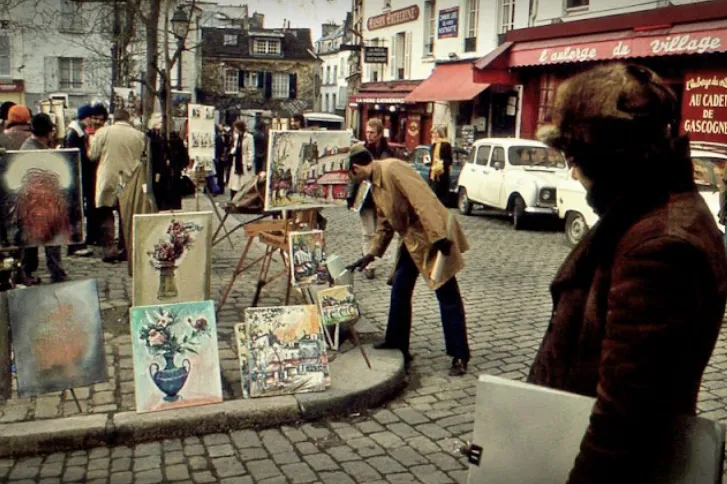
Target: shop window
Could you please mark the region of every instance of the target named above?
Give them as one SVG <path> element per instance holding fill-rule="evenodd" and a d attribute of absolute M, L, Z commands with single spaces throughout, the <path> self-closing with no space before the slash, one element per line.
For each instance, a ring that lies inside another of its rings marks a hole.
<path fill-rule="evenodd" d="M 59 59 L 60 81 L 60 89 L 81 89 L 83 86 L 82 76 L 83 77 L 83 58 L 67 58 L 61 57 Z"/>
<path fill-rule="evenodd" d="M 550 122 L 551 118 L 551 111 L 555 95 L 555 91 L 557 87 L 556 77 L 551 74 L 543 74 L 541 78 L 538 117 L 538 126 Z"/>
<path fill-rule="evenodd" d="M 515 18 L 515 0 L 501 0 L 500 5 L 500 11 L 499 34 L 504 34 L 514 28 Z"/>
<path fill-rule="evenodd" d="M 424 8 L 425 18 L 424 24 L 426 30 L 426 34 L 424 46 L 424 56 L 427 57 L 433 56 L 434 52 L 434 45 L 436 29 L 436 7 L 435 0 L 426 0 Z"/>
<path fill-rule="evenodd" d="M 10 37 L 7 35 L 0 35 L 0 77 L 11 77 L 11 64 L 10 60 L 11 58 Z"/>
<path fill-rule="evenodd" d="M 239 71 L 232 69 L 226 69 L 224 79 L 224 92 L 230 94 L 239 92 Z"/>
<path fill-rule="evenodd" d="M 566 9 L 585 9 L 589 7 L 590 0 L 565 0 L 566 4 Z"/>
<path fill-rule="evenodd" d="M 478 28 L 478 22 L 479 0 L 466 0 L 465 17 L 465 43 L 464 48 L 465 52 L 474 52 L 476 49 L 476 40 Z"/>

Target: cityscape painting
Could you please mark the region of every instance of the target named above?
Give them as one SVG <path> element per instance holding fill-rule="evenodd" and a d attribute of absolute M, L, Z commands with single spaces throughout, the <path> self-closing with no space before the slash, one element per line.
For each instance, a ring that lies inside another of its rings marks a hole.
<path fill-rule="evenodd" d="M 294 287 L 306 286 L 313 284 L 326 284 L 329 280 L 328 270 L 326 264 L 325 241 L 324 233 L 321 229 L 303 232 L 290 232 L 289 237 L 292 282 Z"/>
<path fill-rule="evenodd" d="M 245 319 L 249 348 L 250 397 L 262 397 L 310 392 L 323 391 L 330 386 L 330 376 L 324 338 L 318 316 L 317 308 L 313 305 L 297 306 L 254 308 L 246 308 Z"/>

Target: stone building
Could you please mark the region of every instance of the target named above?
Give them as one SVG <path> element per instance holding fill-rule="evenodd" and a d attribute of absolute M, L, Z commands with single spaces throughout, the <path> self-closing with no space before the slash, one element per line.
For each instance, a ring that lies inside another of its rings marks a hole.
<path fill-rule="evenodd" d="M 201 58 L 202 65 L 200 85 L 197 92 L 199 102 L 215 106 L 226 113 L 226 120 L 234 119 L 239 112 L 252 110 L 271 112 L 273 117 L 289 117 L 300 112 L 320 109 L 319 91 L 321 62 L 313 50 L 310 29 L 270 29 L 248 30 L 233 28 L 205 28 L 202 32 Z"/>

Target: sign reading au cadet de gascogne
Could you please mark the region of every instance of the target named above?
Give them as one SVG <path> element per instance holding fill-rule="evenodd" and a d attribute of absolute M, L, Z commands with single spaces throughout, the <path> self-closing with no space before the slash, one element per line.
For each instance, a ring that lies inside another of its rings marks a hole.
<path fill-rule="evenodd" d="M 411 6 L 378 15 L 368 18 L 367 25 L 369 31 L 415 21 L 418 19 L 420 11 L 418 5 L 411 5 Z"/>

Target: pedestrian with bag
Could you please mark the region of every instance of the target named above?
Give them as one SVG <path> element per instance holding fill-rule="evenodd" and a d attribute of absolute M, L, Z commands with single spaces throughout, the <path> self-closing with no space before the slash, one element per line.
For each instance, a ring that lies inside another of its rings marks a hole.
<path fill-rule="evenodd" d="M 429 174 L 429 182 L 438 199 L 446 206 L 450 198 L 450 175 L 453 158 L 452 146 L 447 140 L 447 130 L 445 126 L 438 126 L 433 128 L 431 133 L 433 142 L 431 146 L 431 160 Z"/>
<path fill-rule="evenodd" d="M 412 319 L 412 298 L 415 285 L 420 274 L 435 292 L 439 302 L 447 354 L 452 357 L 450 376 L 464 376 L 470 357 L 464 307 L 455 275 L 465 266 L 462 254 L 469 249 L 466 237 L 455 217 L 441 204 L 422 177 L 408 164 L 398 159 L 374 160 L 370 152 L 361 145 L 355 145 L 349 154 L 349 176 L 358 183 L 368 180 L 371 184 L 370 193 L 377 209 L 377 227 L 374 239 L 365 255 L 346 268 L 361 271 L 377 257 L 382 257 L 396 232 L 401 239 L 393 280 L 390 309 L 384 342 L 374 345 L 378 349 L 400 349 L 407 363 L 413 358 L 409 350 Z"/>

